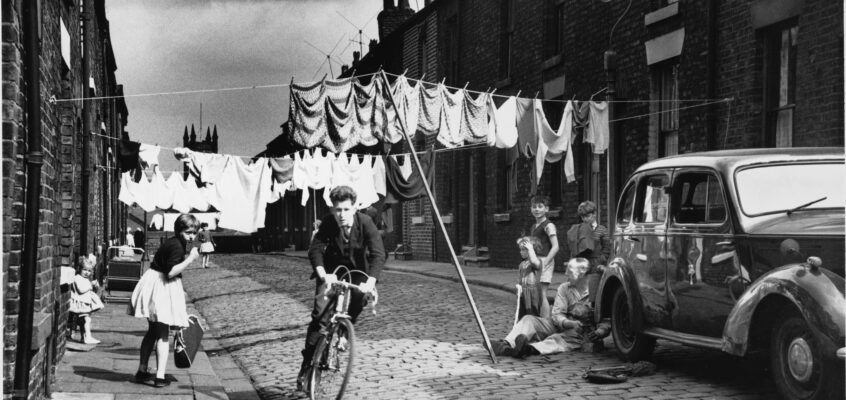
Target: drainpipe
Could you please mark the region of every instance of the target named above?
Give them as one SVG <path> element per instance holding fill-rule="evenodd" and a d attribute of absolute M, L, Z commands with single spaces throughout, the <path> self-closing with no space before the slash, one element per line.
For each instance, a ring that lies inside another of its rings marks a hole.
<path fill-rule="evenodd" d="M 88 215 L 89 211 L 90 149 L 90 117 L 89 100 L 82 99 L 83 130 L 82 191 L 80 228 L 80 249 L 79 254 L 85 257 L 88 253 L 88 242 L 89 220 Z M 82 0 L 82 12 L 80 18 L 82 22 L 82 39 L 83 45 L 82 64 L 82 72 L 84 84 L 83 97 L 86 98 L 89 96 L 90 84 L 90 73 L 89 58 L 90 44 L 88 38 L 88 28 L 90 18 L 88 12 L 88 0 Z"/>
<path fill-rule="evenodd" d="M 32 334 L 36 273 L 38 269 L 38 247 L 41 183 L 41 167 L 43 162 L 41 135 L 40 55 L 39 36 L 39 18 L 38 1 L 24 1 L 23 6 L 23 24 L 26 68 L 25 75 L 27 104 L 26 105 L 27 143 L 28 151 L 26 159 L 26 189 L 22 264 L 19 286 L 19 303 L 17 344 L 15 364 L 14 397 L 24 399 L 28 396 L 31 364 Z"/>
<path fill-rule="evenodd" d="M 716 98 L 717 77 L 718 27 L 719 0 L 710 0 L 708 6 L 708 49 L 706 61 L 707 63 L 707 98 L 711 99 Z M 716 150 L 717 136 L 717 113 L 719 104 L 710 104 L 708 108 L 707 133 L 707 150 Z"/>

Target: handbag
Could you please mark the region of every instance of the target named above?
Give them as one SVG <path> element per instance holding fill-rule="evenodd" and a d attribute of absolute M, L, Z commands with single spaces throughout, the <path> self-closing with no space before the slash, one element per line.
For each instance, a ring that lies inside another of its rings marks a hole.
<path fill-rule="evenodd" d="M 193 362 L 195 356 L 201 345 L 201 341 L 203 337 L 204 331 L 197 316 L 192 314 L 188 316 L 189 326 L 176 332 L 174 336 L 174 362 L 177 368 L 190 368 Z"/>

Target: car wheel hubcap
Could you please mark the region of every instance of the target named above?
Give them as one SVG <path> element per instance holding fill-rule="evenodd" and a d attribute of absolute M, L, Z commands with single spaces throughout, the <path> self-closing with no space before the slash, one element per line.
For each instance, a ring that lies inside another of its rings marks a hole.
<path fill-rule="evenodd" d="M 804 338 L 795 338 L 790 344 L 788 348 L 788 356 L 787 358 L 789 370 L 794 379 L 800 382 L 807 382 L 811 377 L 813 369 L 813 357 L 810 346 Z"/>

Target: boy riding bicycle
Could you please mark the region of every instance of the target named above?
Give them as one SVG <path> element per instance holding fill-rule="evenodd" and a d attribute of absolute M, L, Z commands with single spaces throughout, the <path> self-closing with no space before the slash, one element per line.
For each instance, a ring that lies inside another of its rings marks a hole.
<path fill-rule="evenodd" d="M 351 270 L 361 271 L 370 276 L 366 281 L 358 274 L 351 274 L 351 283 L 362 287 L 362 291 L 352 291 L 348 313 L 353 324 L 364 307 L 366 301 L 364 295 L 373 291 L 385 261 L 385 252 L 381 236 L 372 219 L 365 214 L 356 212 L 354 205 L 358 197 L 353 189 L 347 186 L 338 186 L 330 191 L 330 199 L 333 204 L 332 213 L 323 218 L 309 248 L 309 258 L 314 271 L 310 279 L 316 279 L 315 297 L 310 323 L 307 329 L 305 348 L 302 352 L 303 360 L 297 379 L 297 386 L 299 390 L 303 389 L 316 344 L 320 338 L 322 330 L 328 325 L 332 310 L 329 303 L 330 299 L 324 295 L 329 287 L 339 278 L 334 273 L 339 266 L 345 266 Z"/>

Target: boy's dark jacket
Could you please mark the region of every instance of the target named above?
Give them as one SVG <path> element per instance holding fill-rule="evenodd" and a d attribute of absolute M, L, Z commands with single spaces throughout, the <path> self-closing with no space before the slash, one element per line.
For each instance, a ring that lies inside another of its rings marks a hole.
<path fill-rule="evenodd" d="M 349 265 L 350 269 L 362 271 L 378 280 L 386 259 L 386 255 L 381 236 L 372 219 L 363 213 L 357 212 L 355 215 L 348 245 L 351 246 L 351 257 L 354 265 Z M 322 265 L 327 273 L 333 273 L 338 266 L 343 263 L 343 249 L 345 245 L 341 230 L 334 216 L 330 214 L 323 218 L 319 228 L 309 248 L 309 257 L 313 269 Z M 313 272 L 311 279 L 317 278 L 317 273 Z"/>

